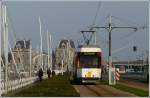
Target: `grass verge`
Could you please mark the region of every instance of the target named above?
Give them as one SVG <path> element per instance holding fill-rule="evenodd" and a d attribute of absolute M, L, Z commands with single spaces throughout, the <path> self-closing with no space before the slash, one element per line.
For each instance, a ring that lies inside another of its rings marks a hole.
<path fill-rule="evenodd" d="M 111 87 L 113 87 L 119 89 L 123 91 L 129 92 L 141 97 L 148 97 L 149 96 L 149 92 L 147 91 L 146 91 L 136 88 L 131 87 L 121 84 L 117 83 L 119 84 L 117 84 Z"/>
<path fill-rule="evenodd" d="M 59 75 L 55 76 L 51 77 L 53 78 L 43 80 L 42 82 L 38 82 L 36 83 L 32 86 L 26 89 L 21 90 L 21 91 L 16 93 L 11 96 L 13 97 L 42 97 L 40 96 L 45 97 L 63 97 L 61 96 L 66 97 L 76 97 L 80 96 L 76 91 L 74 88 L 70 83 L 68 75 L 60 76 L 62 75 Z"/>
<path fill-rule="evenodd" d="M 149 96 L 149 92 L 147 91 L 145 91 L 141 89 L 134 87 L 136 88 L 131 87 L 118 83 L 115 85 L 113 85 L 111 86 L 117 89 L 131 93 L 132 93 L 138 96 L 143 97 L 148 97 Z M 109 85 L 108 81 L 104 80 L 103 80 L 99 82 L 101 83 L 99 84 L 108 85 Z"/>

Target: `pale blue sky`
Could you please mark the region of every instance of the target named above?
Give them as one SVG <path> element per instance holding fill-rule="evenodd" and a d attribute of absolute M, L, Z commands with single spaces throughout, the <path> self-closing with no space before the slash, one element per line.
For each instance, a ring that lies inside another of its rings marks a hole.
<path fill-rule="evenodd" d="M 38 17 L 41 16 L 42 23 L 43 43 L 43 49 L 47 51 L 46 40 L 46 33 L 47 29 L 51 32 L 53 40 L 53 48 L 57 47 L 60 40 L 65 38 L 72 39 L 74 40 L 76 45 L 78 39 L 82 39 L 81 33 L 80 35 L 79 31 L 82 30 L 87 30 L 87 27 L 91 25 L 93 21 L 96 11 L 98 4 L 99 3 L 95 1 L 77 2 L 64 2 L 66 1 L 58 2 L 51 1 L 35 2 L 28 2 L 30 1 L 22 2 L 16 1 L 11 2 L 9 1 L 7 2 L 8 12 L 12 24 L 17 35 L 17 38 L 22 39 L 31 39 L 33 47 L 36 49 L 37 46 L 40 46 L 40 35 L 39 30 Z M 115 25 L 116 26 L 141 26 L 145 24 L 149 25 L 148 24 L 148 1 L 140 2 L 137 1 L 133 2 L 110 1 L 108 2 L 101 1 L 101 6 L 96 21 L 96 25 L 99 26 L 104 26 L 106 23 L 106 18 L 109 14 L 113 16 L 119 17 L 121 21 L 118 20 L 114 18 L 113 17 L 112 21 Z M 135 56 L 139 55 L 140 52 L 141 54 L 141 50 L 145 50 L 144 51 L 148 50 L 148 28 L 147 28 L 143 30 L 142 29 L 136 32 L 132 33 L 134 31 L 129 29 L 125 30 L 114 30 L 112 33 L 112 50 L 119 49 L 117 48 L 123 47 L 130 44 L 133 45 L 137 45 L 138 49 L 138 53 L 133 53 L 132 48 L 127 48 L 117 53 L 113 54 L 113 57 L 115 57 L 120 60 L 124 59 L 128 60 L 128 57 L 135 59 Z M 98 31 L 97 38 L 98 43 L 101 47 L 103 51 L 104 58 L 107 58 L 108 52 L 107 44 L 106 43 L 108 39 L 108 32 L 105 30 L 96 30 Z M 125 38 L 124 37 L 129 34 L 130 34 L 133 33 L 133 34 Z"/>

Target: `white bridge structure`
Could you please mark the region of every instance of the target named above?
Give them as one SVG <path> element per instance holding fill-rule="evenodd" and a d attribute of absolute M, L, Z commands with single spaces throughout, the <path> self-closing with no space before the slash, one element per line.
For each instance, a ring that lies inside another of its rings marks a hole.
<path fill-rule="evenodd" d="M 7 16 L 8 12 L 7 11 L 7 7 L 5 3 L 0 0 L 0 35 L 3 37 L 0 37 L 0 48 L 1 46 L 0 54 L 1 58 L 0 56 L 0 86 L 1 92 L 0 90 L 0 95 L 5 94 L 6 94 L 10 91 L 12 91 L 30 84 L 33 83 L 38 80 L 37 72 L 41 67 L 43 70 L 44 74 L 43 78 L 47 78 L 46 74 L 47 68 L 50 68 L 52 72 L 52 45 L 51 39 L 52 41 L 51 35 L 47 30 L 47 51 L 45 52 L 43 52 L 42 47 L 42 38 L 41 25 L 42 23 L 39 16 L 39 20 L 40 30 L 39 36 L 41 37 L 40 50 L 33 49 L 32 45 L 30 40 L 16 40 L 18 39 L 15 32 L 12 33 L 14 34 L 10 34 L 10 29 L 12 29 L 12 28 L 9 22 L 9 17 Z M 8 37 L 12 37 L 12 41 L 11 38 Z M 11 36 L 8 35 L 13 35 Z M 13 46 L 10 45 L 12 44 Z"/>
<path fill-rule="evenodd" d="M 38 80 L 38 76 L 37 75 L 39 68 L 42 68 L 44 73 L 45 73 L 44 78 L 46 78 L 46 71 L 48 67 L 48 54 L 44 53 L 42 53 L 43 61 L 43 65 L 41 65 L 40 58 L 40 53 L 37 52 L 31 49 L 27 46 L 28 48 L 24 48 L 25 44 L 26 44 L 26 46 L 28 41 L 18 41 L 14 48 L 12 50 L 11 55 L 8 56 L 9 60 L 7 68 L 6 68 L 5 62 L 4 58 L 0 59 L 3 61 L 1 75 L 1 92 L 2 94 L 6 94 L 7 92 L 12 91 L 25 86 L 30 84 L 33 83 Z M 16 48 L 16 46 L 20 46 L 20 48 Z M 7 69 L 7 73 L 5 73 L 5 70 Z M 49 59 L 50 61 L 50 58 Z"/>
<path fill-rule="evenodd" d="M 21 88 L 25 86 L 35 82 L 38 81 L 38 77 L 36 76 L 32 77 L 29 77 L 23 78 L 12 80 L 7 82 L 7 86 L 5 88 L 5 84 L 4 81 L 1 81 L 1 92 L 2 94 L 6 94 L 8 92 L 15 90 L 19 88 Z M 47 77 L 45 74 L 43 78 L 47 78 Z"/>

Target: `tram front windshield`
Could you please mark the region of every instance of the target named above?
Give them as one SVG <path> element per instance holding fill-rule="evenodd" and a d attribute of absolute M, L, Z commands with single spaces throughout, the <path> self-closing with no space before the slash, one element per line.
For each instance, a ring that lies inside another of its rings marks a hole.
<path fill-rule="evenodd" d="M 99 63 L 98 64 L 99 60 L 98 56 L 94 55 L 80 55 L 80 67 L 83 68 L 97 68 Z"/>

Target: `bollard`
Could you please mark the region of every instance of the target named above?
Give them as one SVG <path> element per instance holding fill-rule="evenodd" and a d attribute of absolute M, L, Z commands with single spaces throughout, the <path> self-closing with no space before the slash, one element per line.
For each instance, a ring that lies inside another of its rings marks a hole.
<path fill-rule="evenodd" d="M 119 68 L 116 68 L 115 73 L 116 80 L 119 81 L 120 79 L 120 75 Z"/>

